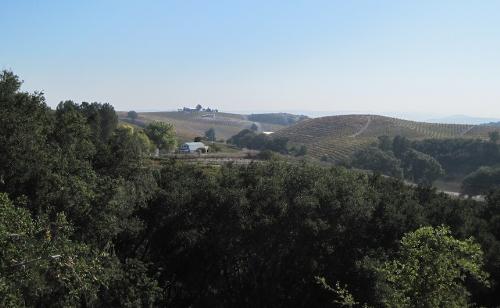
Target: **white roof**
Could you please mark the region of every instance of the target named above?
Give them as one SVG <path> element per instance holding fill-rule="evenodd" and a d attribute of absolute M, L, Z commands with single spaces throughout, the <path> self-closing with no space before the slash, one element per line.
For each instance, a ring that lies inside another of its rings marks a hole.
<path fill-rule="evenodd" d="M 191 148 L 192 147 L 203 147 L 205 146 L 204 143 L 200 142 L 188 142 L 183 144 L 186 145 Z"/>

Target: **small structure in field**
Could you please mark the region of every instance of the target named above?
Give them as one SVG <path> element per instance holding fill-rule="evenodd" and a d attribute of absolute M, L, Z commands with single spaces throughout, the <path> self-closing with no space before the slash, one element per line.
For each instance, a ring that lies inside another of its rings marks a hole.
<path fill-rule="evenodd" d="M 204 153 L 208 152 L 209 148 L 208 146 L 201 142 L 188 142 L 181 145 L 180 150 L 181 153 Z"/>

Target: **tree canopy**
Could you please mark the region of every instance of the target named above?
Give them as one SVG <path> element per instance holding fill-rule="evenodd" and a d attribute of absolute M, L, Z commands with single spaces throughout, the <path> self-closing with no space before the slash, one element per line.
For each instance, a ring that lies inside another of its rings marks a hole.
<path fill-rule="evenodd" d="M 158 149 L 166 151 L 171 151 L 176 147 L 177 143 L 175 136 L 175 130 L 172 124 L 159 121 L 154 121 L 146 126 L 145 131 L 146 134 L 152 142 L 156 145 Z"/>
<path fill-rule="evenodd" d="M 449 229 L 445 227 L 423 227 L 404 235 L 401 241 L 401 250 L 396 260 L 386 262 L 381 268 L 381 272 L 389 284 L 389 294 L 384 303 L 389 307 L 467 307 L 470 294 L 465 286 L 466 278 L 471 277 L 487 285 L 488 274 L 483 270 L 483 256 L 480 246 L 471 238 L 461 241 L 452 237 Z"/>
<path fill-rule="evenodd" d="M 430 306 L 472 305 L 497 308 L 500 304 L 500 190 L 492 190 L 483 201 L 448 197 L 427 186 L 410 186 L 399 179 L 333 166 L 325 166 L 297 159 L 260 161 L 244 165 L 228 164 L 205 166 L 168 158 L 150 158 L 151 147 L 162 141 L 164 125 L 153 134 L 136 126 L 117 124 L 113 106 L 106 104 L 63 101 L 54 109 L 47 107 L 43 94 L 22 92 L 19 77 L 5 71 L 0 76 L 0 260 L 0 307 L 235 307 L 322 307 L 339 305 L 389 307 L 414 303 Z M 264 149 L 287 150 L 286 142 L 243 131 L 234 142 L 255 142 Z M 403 161 L 412 146 L 397 156 L 382 149 L 383 155 Z M 174 130 L 167 124 L 167 136 Z"/>

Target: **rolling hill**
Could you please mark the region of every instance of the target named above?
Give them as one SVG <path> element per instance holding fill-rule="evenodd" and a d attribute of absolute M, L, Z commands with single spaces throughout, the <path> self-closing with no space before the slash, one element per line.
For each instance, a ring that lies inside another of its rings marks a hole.
<path fill-rule="evenodd" d="M 236 134 L 243 129 L 251 127 L 255 122 L 260 131 L 275 131 L 287 127 L 284 125 L 261 122 L 256 122 L 249 120 L 247 115 L 218 112 L 207 112 L 203 111 L 195 112 L 173 111 L 171 112 L 142 112 L 138 113 L 138 117 L 135 121 L 135 125 L 143 126 L 152 121 L 161 121 L 174 124 L 178 138 L 182 141 L 192 140 L 195 136 L 204 136 L 205 131 L 211 128 L 215 129 L 216 139 L 227 139 Z M 120 121 L 131 123 L 127 116 L 127 112 L 119 111 L 118 114 Z"/>
<path fill-rule="evenodd" d="M 280 130 L 273 135 L 280 137 L 287 137 L 294 144 L 302 144 L 307 146 L 309 155 L 315 158 L 327 158 L 334 161 L 338 161 L 348 158 L 352 153 L 377 141 L 377 137 L 385 135 L 392 137 L 398 135 L 411 139 L 446 138 L 488 138 L 488 133 L 492 131 L 500 131 L 500 127 L 496 127 L 488 125 L 450 124 L 430 123 L 405 120 L 383 116 L 373 115 L 338 115 L 305 120 L 289 127 Z"/>

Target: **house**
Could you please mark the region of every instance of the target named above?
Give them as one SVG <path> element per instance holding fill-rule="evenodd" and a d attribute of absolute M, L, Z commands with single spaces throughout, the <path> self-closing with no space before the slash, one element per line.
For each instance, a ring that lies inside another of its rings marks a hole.
<path fill-rule="evenodd" d="M 208 146 L 201 142 L 188 142 L 181 145 L 180 150 L 181 153 L 193 153 L 200 152 L 204 153 L 208 152 Z"/>

